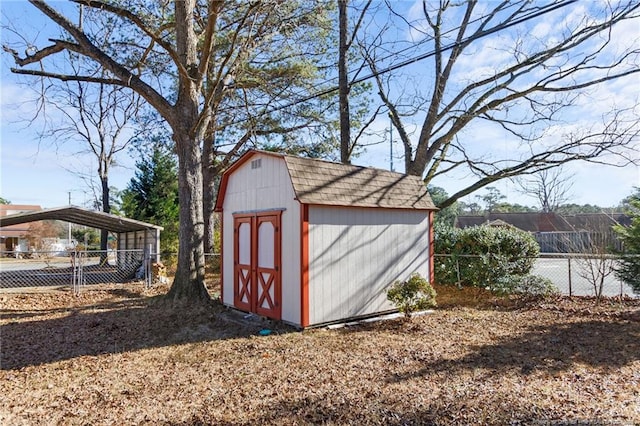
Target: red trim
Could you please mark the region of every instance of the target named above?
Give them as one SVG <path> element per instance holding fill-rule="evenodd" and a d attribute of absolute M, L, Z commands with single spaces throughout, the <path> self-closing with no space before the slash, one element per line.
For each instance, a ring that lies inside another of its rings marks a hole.
<path fill-rule="evenodd" d="M 248 161 L 255 155 L 259 154 L 279 158 L 285 158 L 284 154 L 274 152 L 258 150 L 249 150 L 239 158 L 225 170 L 222 176 L 218 191 L 214 210 L 218 212 L 222 211 L 224 199 L 227 188 L 229 176 L 236 170 Z M 358 206 L 334 204 L 316 204 L 319 206 L 343 207 L 350 208 L 382 208 L 394 210 L 407 210 L 430 211 L 431 209 L 416 209 L 408 207 L 399 208 L 372 206 Z M 433 210 L 438 210 L 435 206 Z"/>
<path fill-rule="evenodd" d="M 428 217 L 428 236 L 429 240 L 428 244 L 429 268 L 429 281 L 432 285 L 435 281 L 435 244 L 434 221 L 434 211 L 430 211 Z"/>
<path fill-rule="evenodd" d="M 301 220 L 301 252 L 301 303 L 300 307 L 301 311 L 301 326 L 306 328 L 309 324 L 309 222 L 309 205 L 305 204 L 300 204 Z"/>
<path fill-rule="evenodd" d="M 224 246 L 224 213 L 222 210 L 220 213 L 220 260 L 220 264 L 219 262 L 220 268 L 220 299 L 223 304 L 224 302 L 224 251 L 225 253 Z"/>
<path fill-rule="evenodd" d="M 395 207 L 390 207 L 368 206 L 351 205 L 331 204 L 316 204 L 310 203 L 305 205 L 316 207 L 338 208 L 359 209 L 373 209 L 380 210 L 403 211 L 417 211 L 428 212 L 437 211 L 440 210 L 436 208 L 430 209 L 421 209 L 406 207 L 397 208 Z"/>
<path fill-rule="evenodd" d="M 259 314 L 273 319 L 280 320 L 282 307 L 281 236 L 281 219 L 282 211 L 270 211 L 248 214 L 233 214 L 234 225 L 234 306 L 238 309 Z M 267 222 L 271 223 L 274 229 L 273 250 L 274 254 L 274 264 L 273 268 L 258 267 L 259 241 L 259 229 L 262 224 Z M 239 229 L 241 224 L 248 224 L 250 235 L 250 255 L 249 264 L 239 264 Z M 273 287 L 273 299 L 268 293 Z M 266 303 L 267 307 L 262 306 Z"/>
<path fill-rule="evenodd" d="M 251 311 L 252 305 L 253 286 L 252 282 L 254 281 L 252 272 L 254 239 L 253 232 L 249 233 L 250 238 L 251 256 L 250 254 L 249 264 L 239 264 L 239 229 L 241 225 L 246 224 L 252 229 L 253 221 L 251 217 L 239 216 L 234 216 L 234 276 L 233 280 L 234 284 L 234 306 L 242 310 Z M 246 302 L 242 300 L 246 294 Z"/>
<path fill-rule="evenodd" d="M 256 240 L 255 253 L 256 263 L 258 262 L 258 234 L 260 225 L 267 222 L 272 224 L 274 231 L 273 251 L 274 253 L 274 268 L 260 268 L 257 264 L 255 268 L 254 293 L 255 312 L 260 315 L 279 320 L 281 319 L 282 298 L 281 261 L 281 211 L 276 212 L 262 213 L 256 214 L 255 225 Z M 273 286 L 273 298 L 272 300 L 268 292 Z M 267 273 L 267 282 L 264 281 L 262 273 Z M 268 308 L 261 307 L 266 300 Z M 258 285 L 262 291 L 259 291 Z"/>

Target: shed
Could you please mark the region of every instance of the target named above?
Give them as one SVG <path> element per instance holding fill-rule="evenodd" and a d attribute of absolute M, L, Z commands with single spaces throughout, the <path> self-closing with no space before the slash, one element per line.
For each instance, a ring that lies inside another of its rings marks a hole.
<path fill-rule="evenodd" d="M 433 281 L 433 214 L 436 209 L 421 178 L 382 170 L 298 157 L 271 152 L 252 150 L 244 154 L 223 174 L 216 202 L 216 211 L 221 212 L 222 242 L 221 299 L 225 305 L 292 324 L 302 328 L 380 314 L 395 310 L 385 297 L 388 286 L 397 280 L 405 280 L 415 272 Z"/>

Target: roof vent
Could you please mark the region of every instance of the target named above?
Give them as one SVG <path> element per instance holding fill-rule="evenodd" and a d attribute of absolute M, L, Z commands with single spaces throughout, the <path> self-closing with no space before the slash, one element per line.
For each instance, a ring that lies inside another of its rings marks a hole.
<path fill-rule="evenodd" d="M 258 159 L 251 161 L 251 169 L 257 169 L 261 167 L 261 159 Z"/>

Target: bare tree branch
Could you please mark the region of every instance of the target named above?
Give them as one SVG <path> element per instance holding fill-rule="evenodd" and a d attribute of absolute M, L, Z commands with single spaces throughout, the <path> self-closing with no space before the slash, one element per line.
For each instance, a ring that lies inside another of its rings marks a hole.
<path fill-rule="evenodd" d="M 552 212 L 556 211 L 558 207 L 569 200 L 569 192 L 573 184 L 571 181 L 573 175 L 566 174 L 561 166 L 553 169 L 546 169 L 534 174 L 529 178 L 520 177 L 517 181 L 523 194 L 533 196 L 538 200 L 541 211 L 546 212 Z"/>
<path fill-rule="evenodd" d="M 39 0 L 28 0 L 34 6 L 71 35 L 77 43 L 72 43 L 60 40 L 55 40 L 55 45 L 64 47 L 53 49 L 48 47 L 24 58 L 15 58 L 19 65 L 19 60 L 28 60 L 27 64 L 33 63 L 33 57 L 41 61 L 50 56 L 68 49 L 72 50 L 96 61 L 110 71 L 120 81 L 120 85 L 132 87 L 137 91 L 168 120 L 172 120 L 170 104 L 153 88 L 113 59 L 106 53 L 93 44 L 80 28 L 72 23 L 43 1 Z M 50 73 L 49 77 L 56 78 L 56 73 Z M 87 77 L 86 81 L 90 81 Z"/>
<path fill-rule="evenodd" d="M 101 78 L 86 76 L 82 76 L 63 74 L 54 73 L 36 70 L 10 68 L 11 72 L 18 74 L 36 76 L 56 79 L 64 82 L 73 81 L 93 83 L 115 85 L 124 87 L 128 87 L 125 83 L 118 79 Z"/>
<path fill-rule="evenodd" d="M 181 73 L 183 77 L 188 77 L 187 71 L 181 64 L 174 48 L 160 37 L 163 28 L 162 27 L 158 33 L 153 32 L 147 23 L 146 23 L 136 15 L 129 10 L 115 6 L 114 4 L 96 0 L 72 0 L 73 2 L 93 8 L 110 12 L 127 20 L 133 23 L 155 43 L 162 47 L 178 67 L 179 73 Z"/>
<path fill-rule="evenodd" d="M 578 161 L 623 165 L 640 161 L 635 153 L 640 124 L 631 107 L 611 112 L 609 119 L 590 129 L 559 137 L 552 141 L 547 131 L 553 125 L 561 125 L 560 114 L 577 105 L 581 95 L 592 89 L 617 80 L 628 81 L 640 72 L 640 49 L 628 42 L 627 47 L 614 49 L 613 29 L 623 23 L 638 19 L 640 4 L 634 0 L 620 0 L 597 9 L 595 4 L 581 17 L 571 20 L 551 37 L 534 38 L 516 34 L 515 26 L 541 17 L 551 5 L 559 20 L 573 7 L 573 1 L 546 5 L 522 1 L 504 1 L 477 8 L 475 1 L 459 2 L 422 3 L 422 18 L 411 22 L 393 8 L 397 6 L 387 1 L 388 9 L 410 30 L 422 35 L 412 43 L 416 47 L 432 46 L 432 51 L 418 56 L 430 60 L 431 82 L 424 92 L 416 89 L 415 96 L 429 96 L 429 103 L 421 111 L 419 137 L 415 140 L 399 131 L 405 147 L 406 173 L 423 176 L 426 183 L 451 171 L 465 169 L 478 180 L 452 196 L 442 207 L 450 205 L 457 199 L 498 180 L 534 173 L 569 162 Z M 395 45 L 381 32 L 365 40 L 369 66 L 377 83 L 381 103 L 388 108 L 397 129 L 404 128 L 403 122 L 413 116 L 401 102 L 391 100 L 381 81 L 376 52 L 391 52 Z M 462 132 L 481 120 L 491 123 L 514 138 L 512 154 L 485 160 L 473 134 Z M 498 56 L 493 71 L 471 72 L 469 63 L 460 59 L 478 55 L 490 66 L 489 54 L 480 50 L 490 45 L 498 51 L 508 53 L 510 57 Z M 486 34 L 495 34 L 508 28 L 504 42 L 494 45 L 481 42 Z M 395 76 L 396 85 L 406 88 L 405 75 Z M 393 65 L 384 71 L 394 72 L 400 65 Z M 411 63 L 411 58 L 400 63 Z"/>

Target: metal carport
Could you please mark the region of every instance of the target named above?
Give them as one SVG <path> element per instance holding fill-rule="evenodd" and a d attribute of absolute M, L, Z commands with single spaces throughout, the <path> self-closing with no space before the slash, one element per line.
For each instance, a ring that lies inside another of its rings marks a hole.
<path fill-rule="evenodd" d="M 159 261 L 160 243 L 160 232 L 164 227 L 107 213 L 89 210 L 75 206 L 66 206 L 5 216 L 0 219 L 0 227 L 47 220 L 58 220 L 108 231 L 117 234 L 118 250 L 126 250 L 145 249 L 152 245 L 156 260 Z"/>

